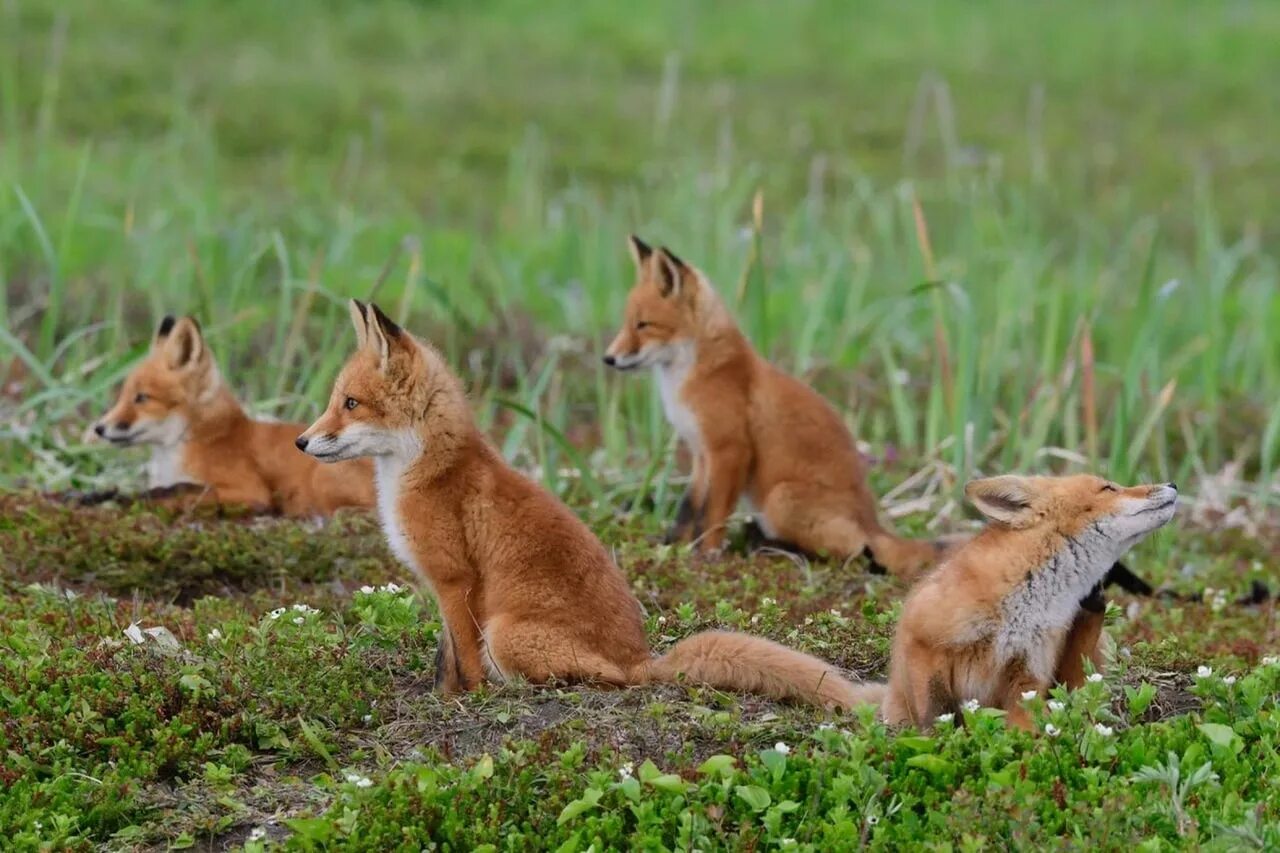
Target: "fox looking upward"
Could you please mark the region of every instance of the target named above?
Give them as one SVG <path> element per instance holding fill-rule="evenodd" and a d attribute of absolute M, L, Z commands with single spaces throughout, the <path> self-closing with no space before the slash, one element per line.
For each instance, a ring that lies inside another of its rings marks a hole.
<path fill-rule="evenodd" d="M 628 243 L 639 276 L 628 297 L 623 326 L 606 351 L 605 364 L 622 371 L 652 368 L 667 416 L 693 457 L 693 482 L 681 504 L 668 538 L 680 541 L 695 539 L 702 550 L 715 551 L 723 545 L 726 522 L 744 492 L 761 518 L 765 535 L 806 551 L 844 558 L 869 552 L 874 561 L 896 575 L 912 578 L 936 560 L 940 549 L 932 543 L 901 538 L 881 525 L 855 440 L 833 408 L 812 389 L 767 362 L 756 353 L 705 276 L 665 248 L 654 249 L 633 235 Z"/>
<path fill-rule="evenodd" d="M 556 678 L 621 686 L 686 680 L 845 709 L 857 703 L 878 701 L 882 686 L 856 687 L 826 663 L 764 639 L 730 632 L 707 632 L 678 642 L 668 654 L 654 659 L 648 647 L 640 605 L 602 544 L 563 503 L 508 465 L 475 424 L 462 384 L 435 350 L 389 320 L 378 308 L 353 301 L 350 308 L 360 344 L 335 381 L 328 409 L 297 440 L 298 448 L 326 462 L 373 457 L 380 519 L 393 552 L 415 572 L 437 599 L 442 620 L 436 682 L 448 691 L 472 689 L 487 678 L 501 681 L 518 675 L 534 683 Z"/>
<path fill-rule="evenodd" d="M 224 381 L 195 319 L 167 317 L 161 321 L 148 354 L 126 377 L 115 405 L 94 425 L 94 433 L 118 447 L 149 446 L 153 453 L 146 469 L 151 489 L 162 489 L 186 482 L 208 487 L 207 497 L 222 503 L 242 504 L 292 515 L 328 514 L 344 506 L 370 507 L 373 502 L 372 470 L 368 462 L 354 462 L 331 469 L 294 453 L 289 446 L 301 425 L 251 420 Z"/>

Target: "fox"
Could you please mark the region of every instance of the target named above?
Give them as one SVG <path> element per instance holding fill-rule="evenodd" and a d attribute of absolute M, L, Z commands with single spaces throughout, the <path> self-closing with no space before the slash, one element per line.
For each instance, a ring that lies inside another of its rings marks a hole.
<path fill-rule="evenodd" d="M 303 424 L 254 420 L 248 416 L 223 378 L 197 321 L 191 316 L 176 318 L 170 314 L 160 322 L 147 354 L 125 378 L 116 402 L 92 427 L 94 435 L 116 447 L 149 446 L 152 453 L 145 469 L 151 494 L 161 497 L 183 483 L 205 487 L 196 501 L 244 505 L 254 510 L 296 516 L 326 516 L 346 507 L 372 509 L 375 499 L 372 464 L 368 460 L 347 462 L 333 468 L 297 454 L 290 445 Z"/>
<path fill-rule="evenodd" d="M 349 303 L 358 346 L 337 375 L 327 409 L 295 442 L 300 450 L 326 463 L 373 458 L 379 518 L 389 547 L 435 598 L 442 622 L 437 652 L 436 688 L 450 694 L 517 679 L 539 685 L 554 680 L 620 688 L 681 681 L 833 708 L 848 708 L 877 699 L 879 688 L 858 688 L 829 663 L 763 638 L 726 631 L 705 632 L 680 641 L 663 656 L 653 656 L 647 640 L 642 609 L 623 574 L 599 540 L 563 502 L 511 466 L 477 426 L 462 382 L 435 348 L 404 330 L 375 306 L 353 300 Z"/>
<path fill-rule="evenodd" d="M 651 368 L 668 419 L 692 456 L 692 483 L 679 505 L 666 539 L 670 542 L 694 542 L 699 550 L 712 556 L 724 547 L 727 520 L 745 493 L 766 539 L 786 543 L 795 550 L 843 559 L 867 554 L 876 568 L 910 580 L 935 563 L 949 543 L 905 539 L 888 530 L 878 519 L 876 500 L 867 483 L 865 466 L 852 435 L 834 409 L 813 389 L 769 363 L 755 351 L 706 276 L 664 247 L 655 249 L 633 234 L 627 243 L 638 275 L 627 299 L 622 326 L 603 355 L 605 366 L 625 372 Z"/>
<path fill-rule="evenodd" d="M 955 713 L 963 702 L 972 701 L 1004 710 L 1010 723 L 1029 730 L 1033 723 L 1022 701 L 1025 693 L 1043 694 L 1056 681 L 1075 687 L 1084 681 L 1084 660 L 1102 668 L 1103 584 L 1127 549 L 1174 518 L 1179 493 L 1174 483 L 1124 487 L 1090 474 L 1059 477 L 998 476 L 970 481 L 964 490 L 968 500 L 989 520 L 981 532 L 955 549 L 907 595 L 893 641 L 889 678 L 880 711 L 886 724 L 929 727 L 941 713 Z"/>

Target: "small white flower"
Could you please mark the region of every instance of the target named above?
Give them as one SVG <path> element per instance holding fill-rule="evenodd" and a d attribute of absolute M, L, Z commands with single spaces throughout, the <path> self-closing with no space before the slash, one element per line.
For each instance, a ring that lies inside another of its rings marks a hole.
<path fill-rule="evenodd" d="M 1201 678 L 1207 678 L 1211 676 L 1213 672 L 1212 668 L 1202 665 L 1197 668 L 1196 677 Z"/>
<path fill-rule="evenodd" d="M 770 597 L 763 597 L 761 600 L 761 606 L 770 606 L 776 603 L 774 599 Z"/>
<path fill-rule="evenodd" d="M 632 762 L 626 762 L 619 767 L 619 777 L 624 780 L 632 778 L 634 768 Z"/>
<path fill-rule="evenodd" d="M 657 619 L 657 623 L 660 624 L 666 624 L 667 620 L 668 619 L 664 616 L 659 616 Z"/>
<path fill-rule="evenodd" d="M 250 831 L 248 838 L 249 841 L 259 841 L 265 838 L 267 834 L 265 827 L 255 827 Z"/>
<path fill-rule="evenodd" d="M 842 617 L 841 611 L 837 609 L 832 609 L 828 612 L 834 617 L 838 619 Z"/>
<path fill-rule="evenodd" d="M 1095 723 L 1094 728 L 1095 732 L 1103 737 L 1110 737 L 1115 733 L 1113 728 L 1102 723 Z"/>
<path fill-rule="evenodd" d="M 362 716 L 362 722 L 367 725 L 372 722 L 372 714 L 367 714 Z"/>
<path fill-rule="evenodd" d="M 1051 723 L 1047 723 L 1045 726 L 1045 734 L 1052 738 L 1056 737 L 1062 732 L 1058 727 Z"/>
<path fill-rule="evenodd" d="M 778 843 L 779 847 L 786 848 L 797 846 L 797 843 L 794 838 L 781 838 Z"/>
<path fill-rule="evenodd" d="M 1030 701 L 1035 699 L 1038 695 L 1038 691 L 1033 689 L 1021 693 L 1021 699 L 1024 701 Z"/>
<path fill-rule="evenodd" d="M 311 607 L 303 602 L 298 604 L 294 604 L 292 608 L 294 611 L 309 615 L 313 615 L 321 612 L 317 609 Z"/>
<path fill-rule="evenodd" d="M 301 616 L 292 618 L 292 622 L 296 625 L 303 625 L 305 622 L 305 618 Z"/>
<path fill-rule="evenodd" d="M 355 783 L 358 788 L 370 788 L 373 784 L 372 780 L 364 776 Z"/>
<path fill-rule="evenodd" d="M 223 639 L 223 633 L 217 628 L 213 628 L 207 635 L 207 640 L 212 642 L 215 641 L 219 641 Z"/>
<path fill-rule="evenodd" d="M 364 585 L 358 590 L 362 594 L 369 595 L 374 593 L 376 591 L 374 587 L 368 585 Z"/>
<path fill-rule="evenodd" d="M 380 589 L 385 592 L 395 594 L 402 591 L 403 588 L 393 582 L 389 582 Z"/>
<path fill-rule="evenodd" d="M 1234 675 L 1227 675 L 1229 676 L 1224 676 L 1222 680 L 1225 685 L 1230 686 L 1236 683 L 1237 677 Z"/>
<path fill-rule="evenodd" d="M 834 724 L 828 722 L 819 724 L 817 728 L 820 731 L 829 731 L 835 729 Z"/>
<path fill-rule="evenodd" d="M 784 742 L 777 742 L 774 746 L 774 750 L 782 755 L 786 755 L 791 752 L 791 748 Z"/>
<path fill-rule="evenodd" d="M 1088 675 L 1086 679 L 1089 683 L 1098 683 L 1103 681 L 1103 674 L 1095 672 Z"/>
<path fill-rule="evenodd" d="M 758 624 L 761 618 L 760 614 L 754 614 L 750 620 L 751 624 Z"/>
<path fill-rule="evenodd" d="M 277 619 L 286 612 L 286 608 L 278 608 L 270 611 L 269 616 L 272 620 Z"/>
<path fill-rule="evenodd" d="M 1065 707 L 1064 703 L 1058 700 L 1049 700 L 1047 704 L 1048 709 L 1054 713 L 1061 712 Z"/>
<path fill-rule="evenodd" d="M 811 617 L 805 617 L 804 621 L 804 625 L 808 626 L 813 624 L 813 618 Z"/>
<path fill-rule="evenodd" d="M 980 707 L 980 702 L 975 699 L 969 699 L 963 703 L 963 710 L 970 713 L 976 712 Z"/>
<path fill-rule="evenodd" d="M 878 824 L 880 819 L 879 816 L 873 814 L 867 816 L 866 821 L 869 826 L 874 826 Z"/>
<path fill-rule="evenodd" d="M 936 719 L 937 722 L 952 722 L 954 719 L 954 713 L 945 713 L 937 716 Z"/>
<path fill-rule="evenodd" d="M 1272 656 L 1264 656 L 1261 660 L 1261 665 L 1265 667 L 1275 666 L 1280 664 L 1280 657 L 1276 656 Z"/>

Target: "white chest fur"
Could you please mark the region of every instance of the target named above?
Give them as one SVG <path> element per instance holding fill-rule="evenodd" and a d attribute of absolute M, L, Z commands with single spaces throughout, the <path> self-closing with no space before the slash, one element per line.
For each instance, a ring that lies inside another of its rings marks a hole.
<path fill-rule="evenodd" d="M 672 358 L 666 362 L 655 365 L 655 378 L 667 418 L 692 453 L 696 454 L 700 451 L 702 443 L 698 422 L 694 413 L 681 398 L 681 391 L 693 364 L 694 356 L 692 344 L 679 347 Z"/>
<path fill-rule="evenodd" d="M 1002 621 L 995 640 L 996 658 L 1003 663 L 1022 657 L 1031 676 L 1044 680 L 1053 678 L 1058 650 L 1056 641 L 1072 623 L 1079 609 L 1079 602 L 1104 576 L 1118 557 L 1113 541 L 1093 528 L 1089 528 L 1078 537 L 1065 541 L 1049 562 L 1024 581 L 1005 600 L 1002 607 Z"/>
<path fill-rule="evenodd" d="M 396 456 L 374 456 L 378 513 L 383 530 L 393 554 L 416 573 L 421 575 L 413 549 L 401 522 L 399 505 L 403 487 L 403 478 L 408 465 Z"/>
<path fill-rule="evenodd" d="M 189 481 L 183 470 L 181 445 L 162 445 L 153 447 L 146 468 L 149 487 L 153 489 L 165 488 Z"/>

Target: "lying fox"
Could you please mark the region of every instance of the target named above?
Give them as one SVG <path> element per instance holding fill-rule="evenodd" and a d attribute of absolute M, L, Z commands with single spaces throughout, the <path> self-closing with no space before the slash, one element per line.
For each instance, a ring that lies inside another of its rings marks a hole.
<path fill-rule="evenodd" d="M 1003 476 L 973 481 L 965 488 L 969 500 L 991 521 L 981 533 L 957 549 L 909 593 L 895 637 L 889 679 L 881 713 L 887 723 L 925 726 L 969 700 L 1006 710 L 1010 723 L 1029 729 L 1032 721 L 1022 704 L 1023 692 L 1043 693 L 1056 680 L 1076 687 L 1083 679 L 1083 657 L 1101 663 L 1098 645 L 1102 627 L 1101 583 L 1128 548 L 1173 518 L 1178 494 L 1174 484 L 1122 487 L 1091 475 L 1056 478 Z"/>
<path fill-rule="evenodd" d="M 681 542 L 696 539 L 701 550 L 714 552 L 723 546 L 726 522 L 744 491 L 761 518 L 764 535 L 807 552 L 845 558 L 868 552 L 875 562 L 895 575 L 911 578 L 936 561 L 941 550 L 936 544 L 899 538 L 881 525 L 855 441 L 835 411 L 812 389 L 768 363 L 753 350 L 708 280 L 665 248 L 655 250 L 633 235 L 629 245 L 639 276 L 628 298 L 623 326 L 608 348 L 603 362 L 621 372 L 652 367 L 667 416 L 693 457 L 693 482 L 679 509 L 668 539 Z"/>
<path fill-rule="evenodd" d="M 152 454 L 146 470 L 151 489 L 160 490 L 187 482 L 209 487 L 205 499 L 298 515 L 329 514 L 343 507 L 373 507 L 374 497 L 372 466 L 366 461 L 354 461 L 329 469 L 289 449 L 302 424 L 257 421 L 249 418 L 223 380 L 194 318 L 164 317 L 147 356 L 126 378 L 116 403 L 94 426 L 94 433 L 118 447 L 151 446 Z"/>
<path fill-rule="evenodd" d="M 878 696 L 880 688 L 857 688 L 826 663 L 764 639 L 736 633 L 708 632 L 680 641 L 668 654 L 654 659 L 648 647 L 640 605 L 601 543 L 565 505 L 507 464 L 477 428 L 462 386 L 438 352 L 393 323 L 376 307 L 350 303 L 359 346 L 338 376 L 326 412 L 296 440 L 298 448 L 324 462 L 373 457 L 381 521 L 391 549 L 437 597 L 442 623 L 436 685 L 448 692 L 473 689 L 487 678 L 500 681 L 518 676 L 537 684 L 553 678 L 621 686 L 684 680 L 844 709 Z"/>

